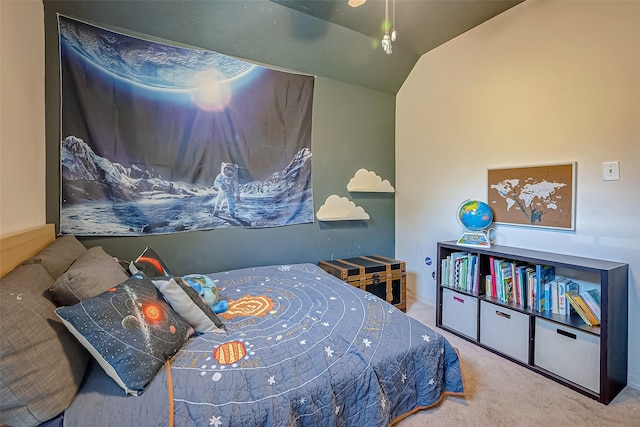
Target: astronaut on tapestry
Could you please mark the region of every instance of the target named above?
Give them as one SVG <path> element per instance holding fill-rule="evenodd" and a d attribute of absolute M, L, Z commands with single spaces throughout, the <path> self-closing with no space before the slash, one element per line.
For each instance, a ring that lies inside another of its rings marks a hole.
<path fill-rule="evenodd" d="M 238 165 L 231 163 L 222 162 L 221 167 L 221 171 L 214 180 L 213 188 L 218 192 L 215 200 L 213 214 L 215 216 L 222 212 L 224 203 L 226 202 L 229 215 L 234 218 L 236 217 L 235 206 L 237 201 L 240 201 L 238 173 Z"/>

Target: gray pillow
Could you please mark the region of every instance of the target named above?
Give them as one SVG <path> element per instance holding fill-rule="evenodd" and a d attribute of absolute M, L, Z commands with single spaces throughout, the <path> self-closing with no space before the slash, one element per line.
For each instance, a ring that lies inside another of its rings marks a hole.
<path fill-rule="evenodd" d="M 85 299 L 96 296 L 113 287 L 123 282 L 129 277 L 117 259 L 107 254 L 99 245 L 89 249 L 74 262 L 68 270 L 57 279 L 50 290 L 56 303 L 60 306 L 68 306 L 73 305 Z"/>
<path fill-rule="evenodd" d="M 52 277 L 56 279 L 68 269 L 74 261 L 87 251 L 86 247 L 74 236 L 63 236 L 56 239 L 36 255 L 23 262 L 23 264 L 42 264 Z"/>
<path fill-rule="evenodd" d="M 43 295 L 42 289 L 48 289 L 55 281 L 42 264 L 30 264 L 19 266 L 0 280 L 0 424 L 15 426 L 37 425 L 59 414 L 68 407 L 76 394 L 85 372 L 89 358 L 88 354 L 55 315 L 56 304 Z"/>
<path fill-rule="evenodd" d="M 155 286 L 162 294 L 164 298 L 178 315 L 182 317 L 196 332 L 203 333 L 209 332 L 226 333 L 226 328 L 216 315 L 198 293 L 195 289 L 194 289 L 181 278 L 160 277 L 152 279 L 152 282 Z"/>

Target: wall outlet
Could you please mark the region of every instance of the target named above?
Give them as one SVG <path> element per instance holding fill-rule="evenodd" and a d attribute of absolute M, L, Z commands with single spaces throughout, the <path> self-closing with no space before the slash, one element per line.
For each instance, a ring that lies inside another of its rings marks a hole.
<path fill-rule="evenodd" d="M 613 161 L 609 162 L 603 162 L 603 181 L 619 181 L 620 179 L 619 165 L 619 161 Z"/>

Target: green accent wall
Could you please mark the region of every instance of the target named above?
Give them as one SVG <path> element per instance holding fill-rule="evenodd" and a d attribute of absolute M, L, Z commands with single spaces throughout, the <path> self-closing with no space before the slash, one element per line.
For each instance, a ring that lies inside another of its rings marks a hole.
<path fill-rule="evenodd" d="M 332 193 L 348 198 L 370 214 L 370 220 L 326 222 L 260 229 L 220 229 L 151 236 L 79 238 L 89 247 L 100 245 L 109 253 L 124 259 L 133 259 L 148 246 L 153 247 L 177 274 L 220 271 L 226 269 L 279 263 L 316 262 L 323 259 L 340 258 L 376 253 L 394 257 L 395 231 L 394 193 L 349 193 L 345 186 L 360 167 L 372 170 L 395 184 L 395 93 L 402 83 L 387 63 L 391 57 L 370 46 L 370 39 L 338 26 L 332 25 L 265 0 L 237 1 L 89 1 L 44 1 L 45 25 L 47 184 L 47 222 L 59 223 L 60 168 L 59 161 L 60 129 L 60 99 L 57 13 L 126 33 L 181 45 L 204 48 L 272 67 L 316 76 L 312 132 L 312 174 L 315 212 Z M 397 66 L 412 66 L 416 58 L 393 51 Z M 379 73 L 368 73 L 368 69 L 377 69 Z M 360 51 L 365 44 L 368 50 Z"/>

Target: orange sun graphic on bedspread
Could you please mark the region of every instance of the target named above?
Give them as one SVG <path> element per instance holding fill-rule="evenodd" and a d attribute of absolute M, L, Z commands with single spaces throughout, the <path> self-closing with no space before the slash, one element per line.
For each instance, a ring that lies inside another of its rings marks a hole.
<path fill-rule="evenodd" d="M 238 316 L 244 317 L 249 316 L 265 316 L 275 305 L 272 299 L 265 295 L 263 296 L 256 296 L 246 295 L 237 300 L 229 300 L 229 309 L 225 312 L 217 315 L 224 320 L 231 320 Z"/>

